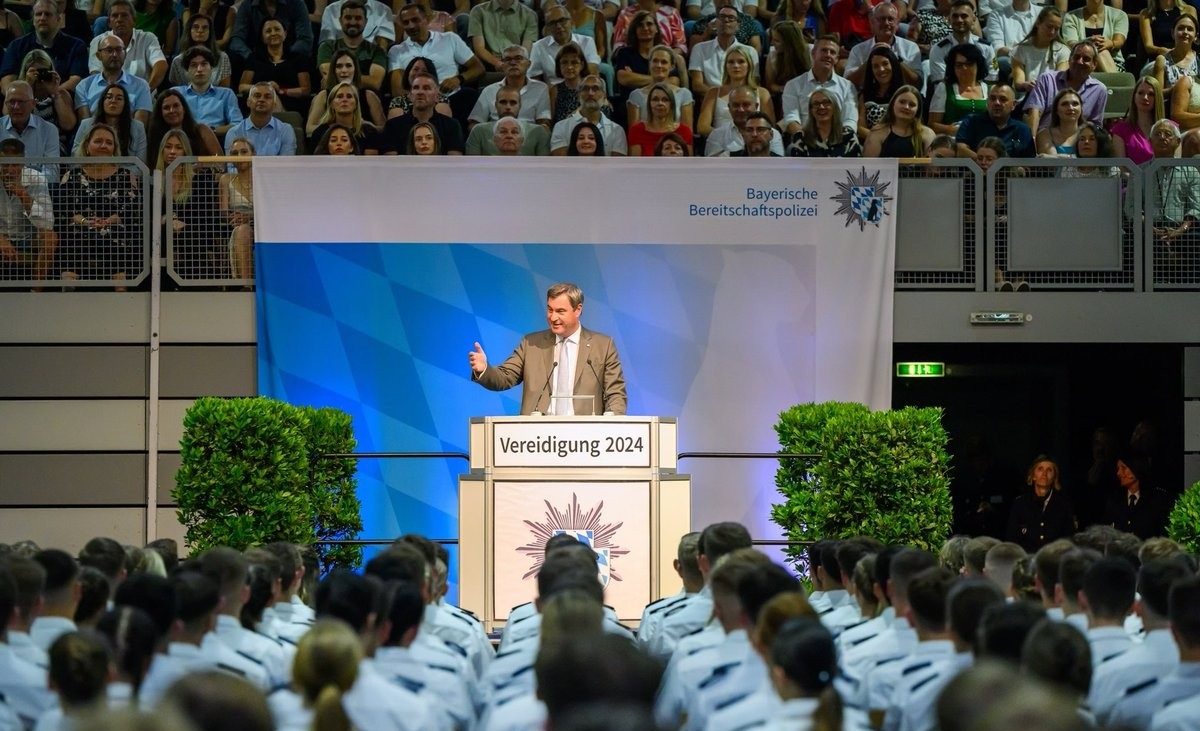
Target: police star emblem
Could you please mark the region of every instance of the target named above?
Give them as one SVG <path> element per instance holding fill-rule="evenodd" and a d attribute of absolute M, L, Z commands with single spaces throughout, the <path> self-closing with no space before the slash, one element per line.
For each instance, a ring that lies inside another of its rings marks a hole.
<path fill-rule="evenodd" d="M 839 204 L 839 208 L 835 211 L 835 215 L 846 215 L 844 226 L 849 227 L 857 223 L 862 232 L 868 224 L 878 226 L 886 215 L 890 215 L 887 204 L 893 200 L 893 196 L 887 195 L 891 183 L 878 181 L 882 172 L 878 170 L 869 175 L 863 166 L 857 174 L 852 171 L 846 171 L 847 182 L 836 182 L 839 193 L 830 199 Z"/>
<path fill-rule="evenodd" d="M 600 502 L 585 511 L 580 505 L 577 495 L 573 493 L 570 504 L 561 509 L 544 500 L 546 510 L 543 521 L 526 520 L 522 521 L 530 528 L 531 541 L 515 550 L 531 559 L 531 566 L 523 576 L 523 580 L 536 576 L 543 562 L 546 543 L 552 537 L 562 534 L 569 534 L 592 549 L 597 555 L 598 573 L 601 583 L 606 587 L 610 581 L 623 581 L 614 562 L 629 553 L 628 549 L 621 548 L 615 541 L 624 522 L 604 523 L 603 515 L 604 501 Z"/>

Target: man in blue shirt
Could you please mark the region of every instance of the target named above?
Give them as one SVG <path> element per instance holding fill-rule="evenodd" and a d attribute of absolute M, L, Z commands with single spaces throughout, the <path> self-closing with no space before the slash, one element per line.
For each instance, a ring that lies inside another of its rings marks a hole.
<path fill-rule="evenodd" d="M 970 114 L 960 122 L 956 136 L 957 150 L 960 157 L 975 158 L 975 151 L 980 141 L 988 137 L 997 137 L 1003 141 L 1009 157 L 1031 158 L 1036 156 L 1032 132 L 1028 125 L 1011 117 L 1015 104 L 1015 92 L 1009 84 L 998 84 L 991 87 L 988 97 L 986 114 L 978 112 Z"/>
<path fill-rule="evenodd" d="M 243 138 L 250 142 L 258 156 L 291 156 L 296 154 L 296 135 L 292 126 L 274 117 L 272 113 L 275 103 L 275 93 L 269 82 L 257 82 L 250 90 L 247 98 L 250 115 L 231 128 L 226 136 L 225 149 L 227 154 L 231 154 L 231 145 L 236 139 Z"/>
<path fill-rule="evenodd" d="M 59 132 L 56 126 L 33 114 L 35 104 L 32 89 L 26 81 L 15 81 L 9 88 L 5 101 L 5 110 L 9 113 L 0 118 L 0 140 L 12 138 L 20 139 L 25 144 L 25 156 L 32 162 L 37 158 L 56 158 L 59 154 Z M 58 178 L 58 165 L 39 164 L 33 166 L 42 171 L 54 181 Z"/>
<path fill-rule="evenodd" d="M 144 124 L 148 124 L 153 102 L 151 89 L 145 80 L 129 73 L 123 69 L 126 53 L 124 43 L 116 34 L 110 34 L 101 38 L 98 44 L 96 56 L 101 60 L 102 69 L 99 73 L 90 75 L 80 82 L 76 89 L 76 110 L 81 118 L 91 117 L 93 111 L 99 109 L 101 97 L 109 85 L 119 85 L 126 90 L 133 117 Z"/>
<path fill-rule="evenodd" d="M 195 120 L 211 127 L 218 138 L 222 137 L 230 128 L 244 120 L 234 93 L 230 88 L 212 86 L 211 81 L 212 67 L 216 58 L 208 48 L 201 46 L 196 46 L 184 52 L 183 61 L 190 84 L 174 88 L 183 95 Z"/>

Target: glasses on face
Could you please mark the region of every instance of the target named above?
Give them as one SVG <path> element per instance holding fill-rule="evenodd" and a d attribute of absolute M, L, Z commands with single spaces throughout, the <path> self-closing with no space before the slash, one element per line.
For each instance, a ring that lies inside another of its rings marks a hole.
<path fill-rule="evenodd" d="M 762 134 L 768 134 L 771 132 L 771 128 L 768 126 L 746 126 L 745 131 L 749 134 L 759 135 Z"/>
<path fill-rule="evenodd" d="M 832 102 L 825 100 L 815 100 L 810 103 L 810 108 L 814 109 L 831 108 L 832 106 Z"/>
<path fill-rule="evenodd" d="M 100 53 L 109 55 L 121 53 L 124 49 L 121 47 L 107 47 L 99 49 Z"/>
<path fill-rule="evenodd" d="M 717 17 L 719 21 L 726 22 L 733 22 L 737 21 L 738 17 L 736 14 L 719 14 Z"/>

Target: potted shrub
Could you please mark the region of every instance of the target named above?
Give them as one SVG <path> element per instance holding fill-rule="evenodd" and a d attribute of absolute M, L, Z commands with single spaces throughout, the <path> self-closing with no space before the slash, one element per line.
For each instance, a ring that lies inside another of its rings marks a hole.
<path fill-rule="evenodd" d="M 279 540 L 307 545 L 319 540 L 356 537 L 361 527 L 360 506 L 356 495 L 355 460 L 312 459 L 317 454 L 354 451 L 355 442 L 348 414 L 335 409 L 299 408 L 278 400 L 263 398 L 204 398 L 198 399 L 185 414 L 180 465 L 172 495 L 178 505 L 179 520 L 186 528 L 185 543 L 196 552 L 220 544 L 239 549 Z M 361 548 L 317 545 L 323 572 L 335 565 L 355 567 L 361 558 Z"/>
<path fill-rule="evenodd" d="M 1190 553 L 1194 555 L 1200 552 L 1200 482 L 1197 482 L 1183 492 L 1177 499 L 1169 515 L 1167 532 L 1169 537 L 1181 545 Z"/>
<path fill-rule="evenodd" d="M 937 551 L 951 530 L 952 510 L 948 474 L 947 434 L 941 423 L 941 408 L 917 408 L 872 412 L 861 404 L 828 402 L 797 405 L 782 413 L 776 427 L 783 453 L 813 453 L 821 456 L 811 461 L 796 459 L 782 460 L 775 481 L 785 501 L 772 507 L 772 520 L 783 528 L 789 540 L 809 542 L 822 538 L 844 538 L 866 534 L 886 543 L 902 544 Z M 802 560 L 799 547 L 787 551 L 794 561 Z"/>

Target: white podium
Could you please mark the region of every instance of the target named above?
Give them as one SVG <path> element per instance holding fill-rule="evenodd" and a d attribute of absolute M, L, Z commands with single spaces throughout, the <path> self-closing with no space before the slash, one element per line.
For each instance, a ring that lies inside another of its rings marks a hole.
<path fill-rule="evenodd" d="M 621 621 L 637 623 L 647 602 L 678 591 L 680 581 L 673 568 L 679 538 L 690 530 L 690 479 L 676 472 L 677 434 L 675 418 L 627 416 L 519 416 L 472 418 L 469 435 L 470 470 L 459 479 L 459 581 L 461 605 L 480 616 L 489 632 L 503 624 L 512 608 L 536 597 L 536 578 L 546 540 L 558 533 L 569 532 L 591 545 L 600 556 L 600 572 L 607 603 L 615 608 Z"/>

